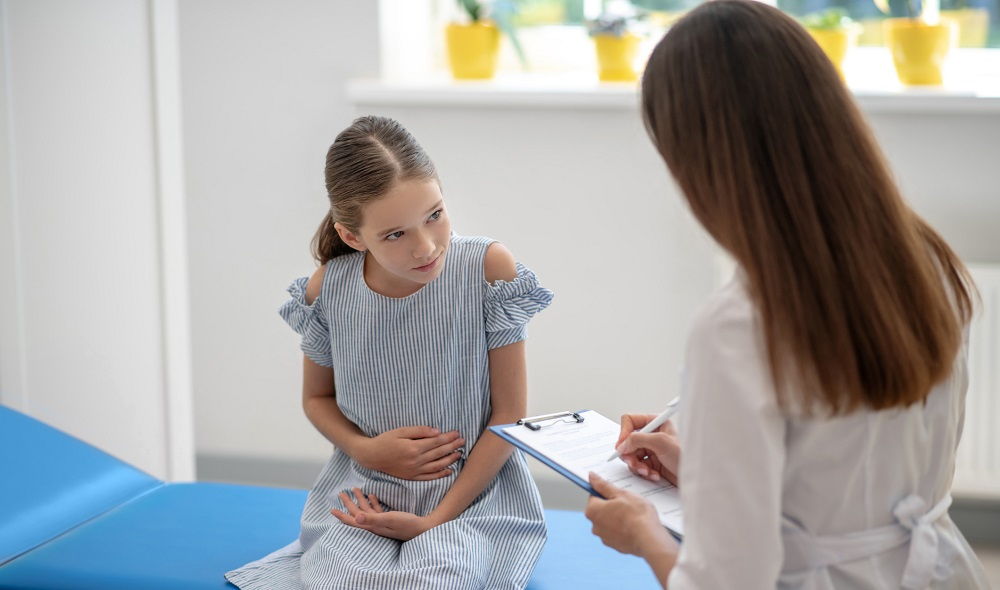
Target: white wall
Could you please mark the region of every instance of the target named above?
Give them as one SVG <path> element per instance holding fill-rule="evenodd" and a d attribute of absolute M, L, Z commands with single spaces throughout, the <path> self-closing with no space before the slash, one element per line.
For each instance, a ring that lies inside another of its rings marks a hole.
<path fill-rule="evenodd" d="M 592 408 L 614 417 L 626 412 L 658 412 L 676 392 L 687 326 L 697 307 L 718 280 L 716 250 L 691 217 L 641 127 L 636 107 L 576 108 L 440 104 L 414 104 L 403 91 L 397 99 L 357 100 L 358 113 L 376 112 L 398 118 L 415 134 L 436 161 L 458 231 L 491 235 L 504 240 L 557 294 L 553 305 L 533 322 L 529 341 L 529 413 L 540 414 L 567 409 Z M 1000 261 L 1000 243 L 995 236 L 1000 213 L 1000 178 L 995 171 L 1000 151 L 995 138 L 1000 136 L 1000 114 L 924 113 L 902 114 L 863 102 L 863 107 L 908 199 L 968 261 Z M 532 463 L 539 484 L 572 495 L 572 488 L 551 471 Z"/>
<path fill-rule="evenodd" d="M 1000 142 L 1000 110 L 980 113 L 910 113 L 874 112 L 869 115 L 870 121 L 895 173 L 901 189 L 914 208 L 940 232 L 967 262 L 1000 263 Z"/>
<path fill-rule="evenodd" d="M 23 328 L 20 323 L 18 277 L 18 227 L 13 196 L 12 158 L 10 127 L 9 89 L 7 69 L 8 53 L 6 4 L 0 1 L 0 277 L 5 277 L 0 283 L 0 360 L 0 403 L 23 408 L 26 403 L 21 376 L 23 372 L 20 351 L 22 344 Z"/>
<path fill-rule="evenodd" d="M 7 0 L 3 4 L 3 86 L 0 182 L 0 268 L 4 277 L 0 299 L 0 394 L 3 402 L 76 435 L 160 477 L 192 477 L 194 464 L 189 444 L 187 458 L 172 453 L 173 428 L 168 411 L 160 241 L 161 233 L 156 123 L 155 84 L 170 84 L 154 71 L 151 3 L 134 0 L 75 2 Z"/>
<path fill-rule="evenodd" d="M 179 1 L 179 40 L 186 180 L 195 425 L 199 455 L 318 462 L 330 449 L 302 415 L 299 403 L 301 358 L 295 336 L 276 315 L 289 280 L 312 271 L 308 242 L 326 207 L 322 171 L 326 147 L 360 111 L 395 115 L 415 133 L 438 164 L 458 232 L 499 237 L 557 293 L 556 301 L 530 327 L 531 412 L 589 406 L 613 416 L 628 410 L 654 410 L 675 391 L 687 321 L 714 281 L 712 247 L 692 222 L 641 129 L 635 108 L 530 109 L 351 105 L 346 95 L 347 80 L 378 73 L 376 2 L 185 0 Z M 165 470 L 165 452 L 150 441 L 165 441 L 162 279 L 157 269 L 157 185 L 150 63 L 149 4 L 136 0 L 73 2 L 6 0 L 3 8 L 0 119 L 0 276 L 15 278 L 0 281 L 0 394 L 4 403 L 23 408 L 156 473 Z M 1000 261 L 995 137 L 1000 137 L 1000 115 L 870 112 L 871 120 L 908 197 L 970 261 Z"/>
<path fill-rule="evenodd" d="M 499 237 L 557 293 L 555 303 L 531 325 L 529 345 L 530 411 L 539 413 L 569 407 L 592 407 L 613 416 L 632 410 L 654 411 L 675 392 L 688 320 L 716 279 L 712 246 L 693 223 L 644 134 L 635 108 L 522 108 L 349 104 L 344 96 L 347 79 L 376 72 L 376 15 L 372 7 L 296 3 L 290 11 L 255 2 L 240 10 L 241 20 L 233 19 L 234 3 L 182 3 L 182 61 L 191 238 L 198 450 L 202 456 L 317 462 L 325 459 L 330 449 L 303 417 L 299 406 L 300 360 L 296 337 L 275 314 L 289 279 L 312 271 L 307 244 L 325 208 L 321 171 L 326 147 L 355 114 L 374 112 L 397 117 L 418 137 L 439 167 L 457 231 Z M 901 114 L 875 108 L 868 113 L 902 185 L 917 207 L 971 260 L 1000 260 L 1000 248 L 988 228 L 1000 214 L 991 162 L 1000 121 L 997 114 Z"/>
<path fill-rule="evenodd" d="M 349 78 L 378 72 L 377 2 L 302 0 L 290 2 L 227 0 L 187 0 L 180 4 L 181 62 L 191 270 L 191 298 L 197 450 L 202 454 L 282 458 L 325 457 L 330 449 L 301 414 L 301 358 L 294 335 L 276 313 L 291 279 L 313 271 L 309 242 L 326 208 L 323 169 L 326 150 L 338 131 L 349 124 L 353 113 L 345 98 L 345 83 Z"/>

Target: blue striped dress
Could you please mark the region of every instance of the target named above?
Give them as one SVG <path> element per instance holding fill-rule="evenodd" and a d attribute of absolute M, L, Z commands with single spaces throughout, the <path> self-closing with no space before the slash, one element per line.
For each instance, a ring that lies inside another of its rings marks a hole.
<path fill-rule="evenodd" d="M 368 289 L 363 277 L 364 253 L 340 256 L 327 263 L 321 292 L 311 306 L 303 301 L 307 277 L 296 280 L 288 290 L 293 297 L 280 308 L 281 315 L 302 337 L 302 351 L 316 363 L 333 368 L 337 401 L 344 415 L 370 436 L 403 426 L 430 425 L 445 431 L 457 429 L 466 440 L 466 456 L 483 432 L 491 413 L 488 350 L 523 340 L 527 321 L 550 303 L 552 295 L 525 266 L 518 264 L 516 279 L 488 284 L 484 278 L 484 257 L 491 239 L 453 236 L 441 275 L 407 298 L 388 298 Z M 375 494 L 387 508 L 425 515 L 439 504 L 464 465 L 464 458 L 454 464 L 455 474 L 432 481 L 408 481 L 362 467 L 337 448 L 309 494 L 302 516 L 300 538 L 282 549 L 226 574 L 227 579 L 243 589 L 513 589 L 525 587 L 547 536 L 539 494 L 520 451 L 515 451 L 483 493 L 457 518 L 403 543 L 340 523 L 328 510 L 343 507 L 337 493 L 353 487 Z"/>

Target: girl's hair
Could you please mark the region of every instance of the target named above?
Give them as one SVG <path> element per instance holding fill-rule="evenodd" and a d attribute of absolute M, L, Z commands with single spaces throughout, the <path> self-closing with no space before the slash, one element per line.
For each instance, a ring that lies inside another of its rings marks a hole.
<path fill-rule="evenodd" d="M 325 178 L 330 207 L 312 241 L 312 254 L 321 266 L 335 257 L 355 251 L 341 240 L 333 226 L 338 222 L 355 233 L 362 224 L 363 206 L 384 196 L 397 182 L 409 180 L 438 180 L 436 169 L 430 159 L 413 136 L 401 125 L 391 118 L 376 116 L 359 117 L 337 137 L 327 152 Z"/>
<path fill-rule="evenodd" d="M 834 67 L 801 26 L 777 9 L 752 0 L 715 0 L 704 3 L 677 22 L 655 48 L 642 79 L 642 110 L 646 128 L 681 189 L 694 215 L 712 236 L 745 269 L 750 295 L 757 307 L 779 403 L 785 406 L 787 384 L 801 388 L 803 407 L 808 412 L 817 402 L 834 414 L 847 413 L 861 406 L 877 410 L 905 406 L 925 399 L 932 386 L 948 376 L 962 341 L 963 326 L 971 317 L 975 289 L 967 270 L 945 241 L 904 203 L 873 137 Z"/>

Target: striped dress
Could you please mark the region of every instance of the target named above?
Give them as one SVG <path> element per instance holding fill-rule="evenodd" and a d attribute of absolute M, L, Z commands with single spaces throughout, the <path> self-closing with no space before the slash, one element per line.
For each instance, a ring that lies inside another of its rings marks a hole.
<path fill-rule="evenodd" d="M 483 432 L 491 413 L 488 350 L 523 340 L 527 321 L 550 303 L 552 293 L 539 285 L 534 273 L 518 263 L 516 279 L 488 284 L 484 278 L 484 257 L 492 239 L 453 236 L 441 275 L 407 298 L 388 298 L 369 289 L 363 279 L 364 253 L 340 256 L 327 263 L 321 292 L 311 306 L 303 301 L 307 278 L 297 279 L 288 290 L 293 297 L 281 307 L 280 314 L 302 337 L 302 351 L 316 363 L 333 368 L 337 400 L 344 415 L 370 437 L 402 426 L 429 425 L 444 431 L 458 430 L 466 441 L 466 456 Z M 328 510 L 343 507 L 337 493 L 355 487 L 377 496 L 386 508 L 425 515 L 438 505 L 465 464 L 464 458 L 455 463 L 453 475 L 432 481 L 408 481 L 362 467 L 337 448 L 309 494 L 302 516 L 300 538 L 278 551 L 226 574 L 227 579 L 243 589 L 512 589 L 525 587 L 547 536 L 539 494 L 520 451 L 515 451 L 483 493 L 457 518 L 403 543 L 339 522 Z"/>

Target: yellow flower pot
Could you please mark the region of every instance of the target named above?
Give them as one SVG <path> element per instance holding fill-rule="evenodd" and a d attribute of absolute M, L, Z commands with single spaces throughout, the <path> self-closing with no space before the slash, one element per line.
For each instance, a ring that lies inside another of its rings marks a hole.
<path fill-rule="evenodd" d="M 446 43 L 450 66 L 454 79 L 490 79 L 495 75 L 500 39 L 500 31 L 494 24 L 485 22 L 478 22 L 469 24 L 450 23 L 446 28 Z"/>
<path fill-rule="evenodd" d="M 843 79 L 844 76 L 842 68 L 843 61 L 850 48 L 856 46 L 859 33 L 858 27 L 836 29 L 822 29 L 806 28 L 810 34 L 834 65 Z"/>
<path fill-rule="evenodd" d="M 958 28 L 958 47 L 985 47 L 988 38 L 989 24 L 989 11 L 984 8 L 964 8 L 951 10 L 940 10 L 941 19 L 949 19 L 955 22 Z"/>
<path fill-rule="evenodd" d="M 628 33 L 620 37 L 609 35 L 599 34 L 593 36 L 596 50 L 600 80 L 610 82 L 634 82 L 639 78 L 633 66 L 640 40 L 639 36 Z"/>
<path fill-rule="evenodd" d="M 948 20 L 938 24 L 929 24 L 917 19 L 893 18 L 884 20 L 884 35 L 886 43 L 891 52 L 899 80 L 905 85 L 942 85 L 942 64 L 950 49 L 955 31 L 954 23 Z"/>

